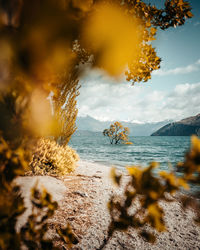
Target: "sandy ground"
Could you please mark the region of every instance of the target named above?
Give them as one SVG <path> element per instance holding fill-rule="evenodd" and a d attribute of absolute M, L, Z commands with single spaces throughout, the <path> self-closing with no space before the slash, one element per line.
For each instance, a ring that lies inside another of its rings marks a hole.
<path fill-rule="evenodd" d="M 25 222 L 27 217 L 31 212 L 30 199 L 29 201 L 30 188 L 37 182 L 39 186 L 44 186 L 52 195 L 54 200 L 58 201 L 59 207 L 54 216 L 49 222 L 49 229 L 48 236 L 54 239 L 57 245 L 62 247 L 62 249 L 68 249 L 67 246 L 60 242 L 55 233 L 55 226 L 64 226 L 70 223 L 79 240 L 78 244 L 73 246 L 72 249 L 81 249 L 85 250 L 94 249 L 98 249 L 105 237 L 110 219 L 107 207 L 107 203 L 111 194 L 119 192 L 113 184 L 110 178 L 110 168 L 106 166 L 83 161 L 80 161 L 77 169 L 75 173 L 58 179 L 50 176 L 36 177 L 31 176 L 18 178 L 16 182 L 22 186 L 22 194 L 25 198 L 25 204 L 27 208 L 26 213 L 20 217 L 17 226 L 18 230 Z M 163 202 L 161 205 L 164 209 L 165 213 L 165 220 L 167 225 L 168 231 L 163 233 L 158 234 L 157 241 L 154 245 L 144 241 L 141 237 L 137 235 L 137 231 L 129 228 L 128 232 L 116 232 L 104 249 L 123 249 L 132 250 L 130 249 L 145 250 L 151 249 L 155 250 L 162 249 L 171 250 L 175 249 L 186 250 L 200 249 L 200 227 L 194 224 L 193 219 L 194 215 L 192 211 L 185 213 L 182 209 L 180 204 L 175 198 L 173 203 L 168 204 Z"/>

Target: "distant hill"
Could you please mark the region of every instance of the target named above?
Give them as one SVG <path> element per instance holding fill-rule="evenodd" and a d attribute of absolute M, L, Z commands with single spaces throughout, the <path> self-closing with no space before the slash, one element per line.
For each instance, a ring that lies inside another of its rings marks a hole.
<path fill-rule="evenodd" d="M 120 121 L 123 125 L 124 126 L 129 127 L 130 131 L 130 135 L 135 136 L 149 136 L 154 132 L 160 128 L 170 122 L 168 121 L 170 120 L 166 121 L 153 123 L 146 123 L 142 124 L 127 122 Z M 76 132 L 83 131 L 101 132 L 106 128 L 108 128 L 113 121 L 100 121 L 89 116 L 85 116 L 87 117 L 78 117 L 76 122 L 78 129 L 78 131 Z"/>
<path fill-rule="evenodd" d="M 186 118 L 180 121 L 176 122 L 170 123 L 164 126 L 152 134 L 152 136 L 189 136 L 193 134 L 198 135 L 200 135 L 200 114 L 198 114 L 198 115 Z"/>

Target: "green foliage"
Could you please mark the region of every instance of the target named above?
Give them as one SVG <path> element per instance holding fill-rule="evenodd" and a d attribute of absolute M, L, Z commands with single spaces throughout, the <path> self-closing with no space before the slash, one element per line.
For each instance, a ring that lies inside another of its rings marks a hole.
<path fill-rule="evenodd" d="M 54 141 L 47 139 L 40 139 L 37 144 L 33 153 L 32 161 L 30 163 L 30 167 L 34 174 L 41 175 L 53 175 L 55 176 L 64 175 L 74 171 L 76 167 L 77 162 L 79 158 L 77 154 L 73 149 L 66 145 L 64 146 L 59 145 Z"/>
<path fill-rule="evenodd" d="M 128 141 L 129 128 L 127 127 L 123 127 L 123 126 L 120 122 L 116 122 L 113 124 L 111 124 L 109 129 L 105 129 L 103 132 L 104 137 L 105 136 L 108 136 L 109 139 L 111 144 L 117 144 L 121 142 L 125 143 L 126 144 L 131 144 L 133 143 L 129 142 Z"/>

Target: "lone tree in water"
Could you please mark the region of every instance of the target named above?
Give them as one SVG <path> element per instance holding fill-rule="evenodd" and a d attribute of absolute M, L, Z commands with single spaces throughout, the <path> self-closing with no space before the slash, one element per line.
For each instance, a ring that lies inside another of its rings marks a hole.
<path fill-rule="evenodd" d="M 128 142 L 128 136 L 129 132 L 130 132 L 128 127 L 123 127 L 123 126 L 120 122 L 116 122 L 113 124 L 111 124 L 109 129 L 105 129 L 103 132 L 104 137 L 105 136 L 108 136 L 111 144 L 117 144 L 121 142 L 125 142 L 127 144 L 133 144 L 130 142 Z"/>

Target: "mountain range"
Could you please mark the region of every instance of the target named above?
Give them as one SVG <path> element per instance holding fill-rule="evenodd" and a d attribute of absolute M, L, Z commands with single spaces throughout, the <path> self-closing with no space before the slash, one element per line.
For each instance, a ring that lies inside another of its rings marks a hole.
<path fill-rule="evenodd" d="M 121 122 L 123 126 L 128 127 L 130 130 L 130 135 L 133 136 L 149 136 L 160 128 L 172 121 L 167 120 L 167 121 L 158 122 L 152 123 L 147 123 L 141 124 L 129 122 L 119 121 Z M 114 121 L 102 121 L 95 119 L 94 118 L 90 116 L 85 116 L 87 117 L 77 117 L 76 124 L 79 132 L 82 131 L 102 132 L 103 132 L 104 129 L 109 128 L 112 123 L 114 123 Z"/>

